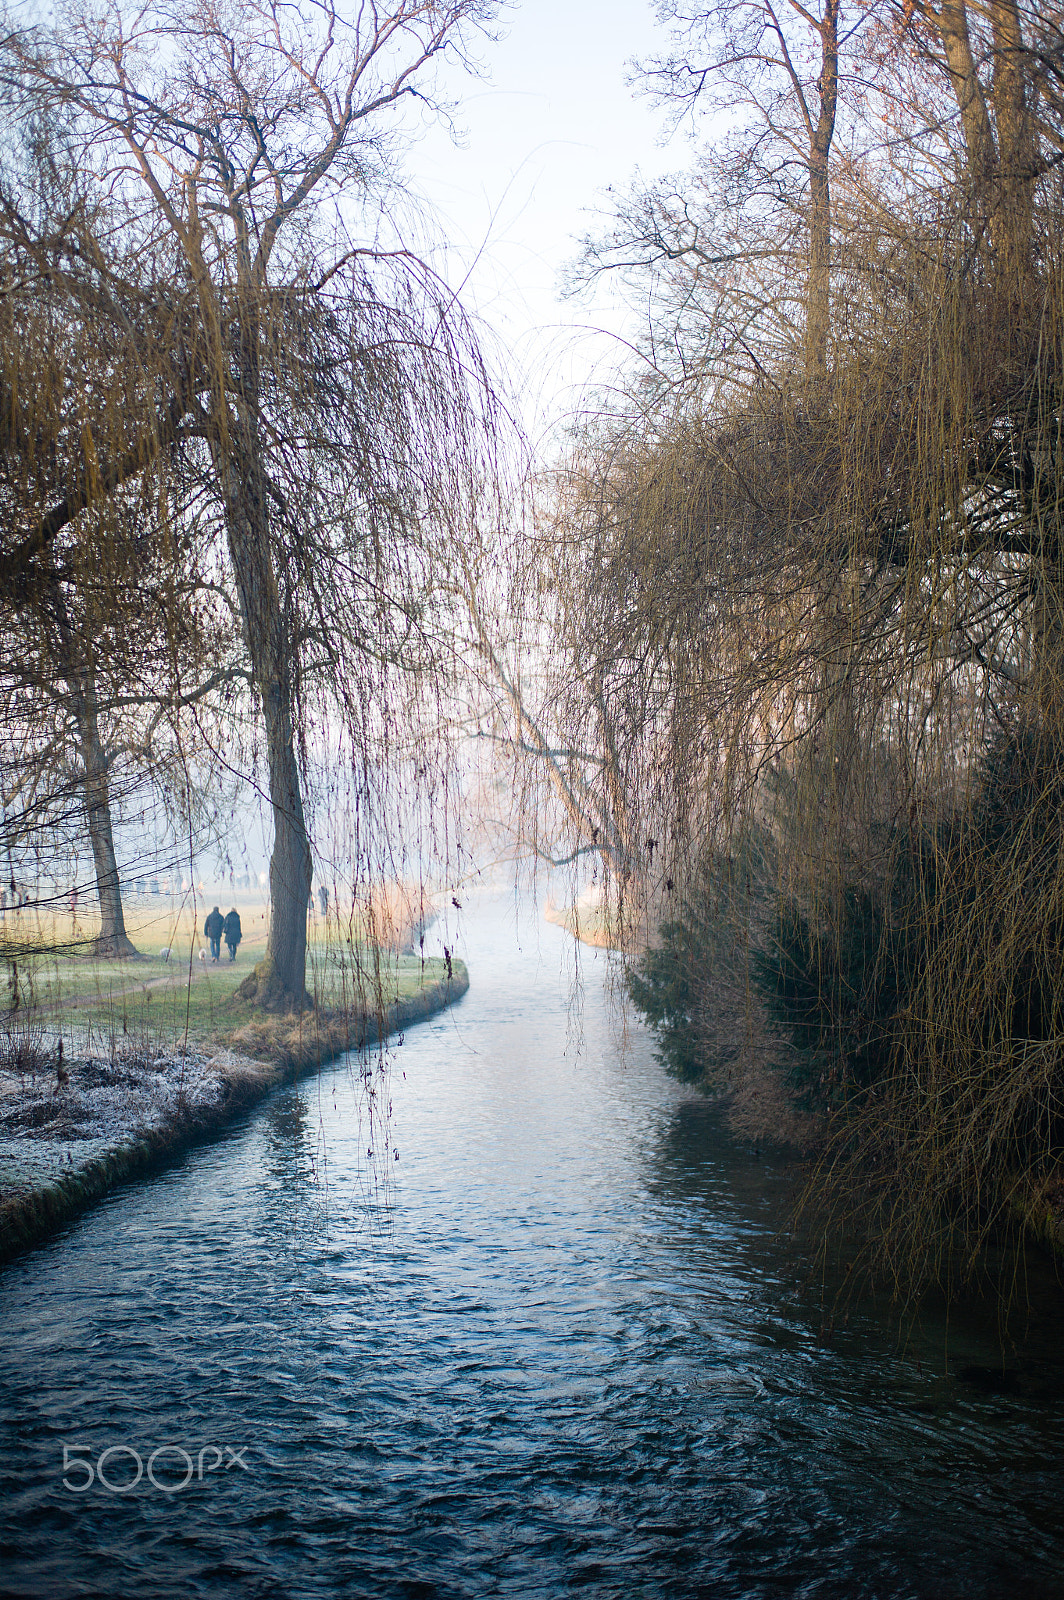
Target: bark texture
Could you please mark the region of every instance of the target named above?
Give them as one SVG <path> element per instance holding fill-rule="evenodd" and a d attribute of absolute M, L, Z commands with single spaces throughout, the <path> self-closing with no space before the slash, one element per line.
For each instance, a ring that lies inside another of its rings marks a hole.
<path fill-rule="evenodd" d="M 261 703 L 265 733 L 274 839 L 270 868 L 270 921 L 266 956 L 237 992 L 268 1010 L 303 1010 L 314 1006 L 305 986 L 307 910 L 312 878 L 312 859 L 306 827 L 295 742 L 292 656 L 272 546 L 267 486 L 259 428 L 259 372 L 255 348 L 256 330 L 253 320 L 245 332 L 236 407 L 226 407 L 225 426 L 215 443 L 215 458 L 225 490 L 226 527 L 253 678 Z"/>
<path fill-rule="evenodd" d="M 827 375 L 830 324 L 831 232 L 830 159 L 836 120 L 838 88 L 838 0 L 826 0 L 820 30 L 821 42 L 821 72 L 817 87 L 819 101 L 815 122 L 810 116 L 809 181 L 809 262 L 806 319 L 806 364 L 808 377 L 816 382 Z"/>
<path fill-rule="evenodd" d="M 89 837 L 93 855 L 101 923 L 100 932 L 93 944 L 93 954 L 106 957 L 137 957 L 139 953 L 126 934 L 118 866 L 113 835 L 109 774 L 110 760 L 100 732 L 97 681 L 85 627 L 78 628 L 71 615 L 55 568 L 49 570 L 48 586 L 60 671 L 68 686 L 69 704 L 76 730 L 79 773 Z"/>
<path fill-rule="evenodd" d="M 1020 305 L 1029 290 L 1033 267 L 1033 182 L 1035 177 L 1034 136 L 1030 115 L 1027 76 L 1029 62 L 1016 0 L 991 0 L 989 11 L 993 54 L 986 83 L 981 79 L 972 45 L 966 0 L 947 0 L 933 16 L 960 114 L 964 134 L 968 179 L 977 218 L 984 226 L 991 245 L 997 285 Z"/>
<path fill-rule="evenodd" d="M 75 713 L 78 725 L 87 825 L 93 854 L 101 922 L 100 932 L 93 946 L 93 953 L 100 956 L 136 957 L 138 953 L 126 933 L 118 867 L 113 838 L 107 758 L 100 738 L 94 685 L 90 675 L 86 674 L 87 681 L 75 696 Z"/>

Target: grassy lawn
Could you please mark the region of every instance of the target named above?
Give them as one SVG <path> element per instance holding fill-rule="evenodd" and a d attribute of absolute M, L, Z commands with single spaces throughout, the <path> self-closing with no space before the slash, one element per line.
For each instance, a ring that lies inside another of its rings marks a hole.
<path fill-rule="evenodd" d="M 161 902 L 133 904 L 126 916 L 129 935 L 144 956 L 138 960 L 100 960 L 76 951 L 87 947 L 97 930 L 91 919 L 21 915 L 17 929 L 9 913 L 6 931 L 37 950 L 20 958 L 18 1026 L 38 1024 L 92 1039 L 98 1047 L 126 1041 L 136 1045 L 221 1042 L 262 1014 L 234 997 L 234 991 L 266 950 L 266 908 L 261 900 L 237 896 L 244 936 L 232 965 L 223 946 L 221 963 L 201 962 L 202 922 L 211 904 L 180 910 Z M 356 937 L 365 930 L 315 915 L 309 921 L 307 985 L 321 1006 L 346 1011 L 375 1010 L 397 998 L 406 998 L 446 974 L 444 961 L 381 952 Z M 158 955 L 163 946 L 172 950 L 168 962 Z"/>

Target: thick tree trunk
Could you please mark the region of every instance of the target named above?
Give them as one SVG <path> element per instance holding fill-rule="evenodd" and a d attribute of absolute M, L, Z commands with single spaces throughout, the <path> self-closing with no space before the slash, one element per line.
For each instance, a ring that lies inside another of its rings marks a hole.
<path fill-rule="evenodd" d="M 931 13 L 938 29 L 964 132 L 969 183 L 980 208 L 986 204 L 988 187 L 995 162 L 993 133 L 985 97 L 972 50 L 965 0 L 944 0 L 937 14 Z"/>
<path fill-rule="evenodd" d="M 1027 294 L 1032 265 L 1034 141 L 1027 98 L 1027 58 L 1016 0 L 992 0 L 989 9 L 993 40 L 993 59 L 990 85 L 983 85 L 971 46 L 966 0 L 946 0 L 934 16 L 960 112 L 965 141 L 969 185 L 974 199 L 977 218 L 984 223 L 992 250 L 997 279 L 1011 299 L 1021 306 Z"/>
<path fill-rule="evenodd" d="M 1023 306 L 1029 292 L 1033 265 L 1033 213 L 1034 143 L 1027 100 L 1026 55 L 1016 0 L 993 0 L 991 11 L 994 46 L 992 89 L 995 122 L 998 135 L 997 254 L 999 274 L 1012 300 Z"/>
<path fill-rule="evenodd" d="M 266 727 L 270 793 L 275 833 L 270 866 L 270 921 L 267 956 L 241 988 L 241 993 L 270 1009 L 305 1009 L 313 1004 L 305 987 L 308 901 L 312 882 L 312 863 L 303 810 L 291 719 L 291 693 L 287 672 L 279 674 L 267 692 L 260 683 Z"/>
<path fill-rule="evenodd" d="M 312 859 L 305 823 L 293 725 L 294 694 L 291 655 L 271 546 L 266 484 L 257 425 L 257 363 L 251 354 L 242 370 L 242 392 L 236 415 L 226 418 L 225 435 L 214 451 L 226 492 L 227 531 L 253 678 L 261 700 L 265 730 L 274 838 L 270 869 L 270 921 L 266 957 L 236 992 L 268 1010 L 302 1010 L 314 1004 L 306 990 L 307 909 L 312 877 Z"/>
<path fill-rule="evenodd" d="M 238 990 L 241 996 L 272 1010 L 304 1009 L 313 1004 L 305 990 L 307 913 L 312 874 L 312 862 L 303 809 L 292 718 L 293 694 L 290 663 L 285 652 L 280 602 L 270 554 L 261 530 L 237 513 L 230 526 L 230 546 L 240 595 L 254 680 L 260 696 L 265 727 L 270 799 L 274 826 L 274 841 L 270 866 L 270 921 L 266 957 Z"/>

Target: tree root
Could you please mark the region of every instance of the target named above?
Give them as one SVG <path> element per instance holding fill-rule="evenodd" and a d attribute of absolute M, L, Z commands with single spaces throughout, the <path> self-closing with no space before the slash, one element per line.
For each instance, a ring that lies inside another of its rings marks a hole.
<path fill-rule="evenodd" d="M 266 1012 L 281 1014 L 299 1014 L 314 1010 L 314 1000 L 304 987 L 301 992 L 288 987 L 279 979 L 272 961 L 267 957 L 254 968 L 235 990 L 235 997 Z"/>

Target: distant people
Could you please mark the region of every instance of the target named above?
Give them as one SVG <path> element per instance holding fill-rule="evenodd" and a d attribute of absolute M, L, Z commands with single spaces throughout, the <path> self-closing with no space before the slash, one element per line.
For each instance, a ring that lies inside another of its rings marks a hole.
<path fill-rule="evenodd" d="M 231 963 L 235 961 L 237 948 L 241 941 L 242 935 L 240 917 L 234 906 L 224 919 L 224 937 L 229 953 L 229 958 Z"/>
<path fill-rule="evenodd" d="M 211 958 L 217 963 L 220 959 L 220 945 L 224 927 L 227 919 L 223 919 L 220 908 L 216 905 L 206 919 L 204 926 L 204 933 L 210 943 Z"/>
<path fill-rule="evenodd" d="M 327 914 L 328 904 L 328 893 L 327 889 L 324 885 L 319 887 L 318 895 L 320 906 L 321 914 L 324 918 Z"/>

